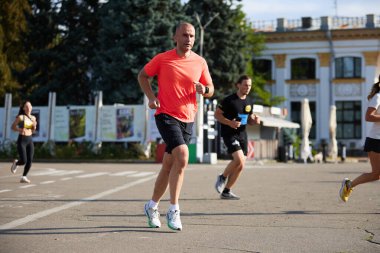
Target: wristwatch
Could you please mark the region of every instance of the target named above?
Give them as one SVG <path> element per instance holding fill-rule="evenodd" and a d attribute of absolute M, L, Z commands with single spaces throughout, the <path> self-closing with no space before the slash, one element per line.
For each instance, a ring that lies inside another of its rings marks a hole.
<path fill-rule="evenodd" d="M 205 94 L 209 93 L 209 89 L 206 85 L 205 88 Z"/>

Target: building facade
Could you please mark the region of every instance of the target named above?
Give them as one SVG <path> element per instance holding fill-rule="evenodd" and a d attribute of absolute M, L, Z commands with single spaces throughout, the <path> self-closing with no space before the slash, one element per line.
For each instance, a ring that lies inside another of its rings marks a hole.
<path fill-rule="evenodd" d="M 348 151 L 361 150 L 369 127 L 365 120 L 365 114 L 367 107 L 367 96 L 373 84 L 377 79 L 380 73 L 380 16 L 371 14 L 361 18 L 323 17 L 316 19 L 306 17 L 296 21 L 283 19 L 278 19 L 276 27 L 271 23 L 265 22 L 254 23 L 255 32 L 265 37 L 265 49 L 260 56 L 254 57 L 254 72 L 263 74 L 267 79 L 267 88 L 274 96 L 283 96 L 287 99 L 281 107 L 287 108 L 289 120 L 300 123 L 301 101 L 305 98 L 309 98 L 313 122 L 313 126 L 309 136 L 315 147 L 320 146 L 321 142 L 329 142 L 329 116 L 331 104 L 337 107 L 337 139 L 339 144 L 344 144 Z"/>

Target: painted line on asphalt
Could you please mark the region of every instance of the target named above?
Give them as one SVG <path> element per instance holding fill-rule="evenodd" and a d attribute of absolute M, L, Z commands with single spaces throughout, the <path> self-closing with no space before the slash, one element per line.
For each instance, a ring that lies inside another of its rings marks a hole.
<path fill-rule="evenodd" d="M 76 176 L 76 178 L 90 178 L 99 176 L 107 174 L 110 174 L 107 172 L 96 172 L 98 173 L 93 173 L 87 174 Z"/>
<path fill-rule="evenodd" d="M 39 183 L 41 184 L 48 184 L 55 183 L 55 181 L 45 181 L 43 182 Z"/>
<path fill-rule="evenodd" d="M 29 184 L 27 185 L 18 187 L 22 189 L 33 187 L 37 185 L 34 184 Z"/>
<path fill-rule="evenodd" d="M 155 174 L 155 172 L 141 172 L 139 173 L 128 175 L 128 177 L 143 177 L 149 175 Z"/>
<path fill-rule="evenodd" d="M 132 174 L 137 173 L 137 171 L 121 171 L 123 172 L 119 172 L 108 175 L 110 176 L 122 176 Z"/>
<path fill-rule="evenodd" d="M 5 190 L 0 190 L 0 193 L 12 191 L 13 190 L 7 189 L 3 189 Z"/>
<path fill-rule="evenodd" d="M 156 175 L 154 175 L 149 177 L 140 179 L 120 186 L 103 192 L 97 194 L 92 196 L 75 201 L 53 208 L 42 211 L 25 217 L 8 223 L 0 226 L 0 230 L 5 230 L 14 228 L 39 219 L 58 212 L 80 205 L 84 203 L 93 201 L 101 198 L 115 193 L 129 188 L 156 178 Z"/>

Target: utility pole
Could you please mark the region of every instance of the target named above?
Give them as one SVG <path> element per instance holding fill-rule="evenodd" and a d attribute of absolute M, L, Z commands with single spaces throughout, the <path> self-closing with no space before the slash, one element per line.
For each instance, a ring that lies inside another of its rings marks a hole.
<path fill-rule="evenodd" d="M 196 13 L 195 12 L 195 16 L 197 20 L 200 30 L 200 56 L 204 57 L 203 56 L 203 48 L 204 36 L 204 32 L 206 28 L 219 14 L 220 13 L 217 13 L 211 18 L 210 19 L 205 25 L 202 25 L 201 22 L 199 15 Z"/>
<path fill-rule="evenodd" d="M 197 118 L 196 131 L 197 140 L 196 147 L 196 155 L 197 159 L 201 164 L 203 161 L 203 154 L 204 156 L 203 148 L 204 136 L 203 132 L 204 118 L 204 99 L 202 95 L 197 94 L 198 108 Z M 212 17 L 210 19 L 205 25 L 202 25 L 199 15 L 196 12 L 195 14 L 200 30 L 200 56 L 204 57 L 203 56 L 203 50 L 204 34 L 206 27 L 220 14 L 218 13 L 217 13 Z"/>

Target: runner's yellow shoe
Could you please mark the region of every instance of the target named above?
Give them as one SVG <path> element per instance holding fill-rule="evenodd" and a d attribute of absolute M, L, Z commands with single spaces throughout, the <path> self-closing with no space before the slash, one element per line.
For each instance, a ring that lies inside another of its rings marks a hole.
<path fill-rule="evenodd" d="M 339 194 L 340 194 L 340 199 L 341 197 L 342 201 L 347 202 L 349 197 L 353 190 L 353 188 L 351 186 L 351 180 L 350 180 L 347 178 L 345 178 L 342 182 L 342 183 Z"/>

